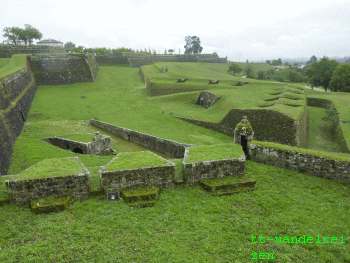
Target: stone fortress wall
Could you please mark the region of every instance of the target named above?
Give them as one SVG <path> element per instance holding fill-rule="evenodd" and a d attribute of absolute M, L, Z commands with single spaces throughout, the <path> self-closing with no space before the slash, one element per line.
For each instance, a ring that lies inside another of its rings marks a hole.
<path fill-rule="evenodd" d="M 31 57 L 32 67 L 37 83 L 42 85 L 63 84 L 67 84 L 79 82 L 91 82 L 95 80 L 97 72 L 98 67 L 94 55 L 88 54 L 50 54 L 52 55 L 44 54 L 38 54 Z"/>
<path fill-rule="evenodd" d="M 28 61 L 26 66 L 18 71 L 7 76 L 0 80 L 0 175 L 7 174 L 11 159 L 13 146 L 17 137 L 20 134 L 30 108 L 34 96 L 36 91 L 36 85 L 34 77 L 31 70 L 30 64 Z"/>

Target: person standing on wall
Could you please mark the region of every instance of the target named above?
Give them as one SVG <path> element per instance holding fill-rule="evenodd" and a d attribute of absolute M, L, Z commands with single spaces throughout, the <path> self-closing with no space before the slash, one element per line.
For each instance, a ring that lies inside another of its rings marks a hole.
<path fill-rule="evenodd" d="M 249 142 L 253 139 L 254 133 L 254 132 L 250 123 L 247 117 L 248 116 L 243 116 L 242 120 L 237 124 L 234 130 L 234 142 L 241 145 L 246 158 L 246 160 L 250 160 L 249 147 Z"/>

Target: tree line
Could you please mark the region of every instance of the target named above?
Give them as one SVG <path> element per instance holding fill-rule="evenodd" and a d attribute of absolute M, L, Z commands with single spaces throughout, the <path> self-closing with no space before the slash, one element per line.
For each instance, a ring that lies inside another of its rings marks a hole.
<path fill-rule="evenodd" d="M 3 35 L 7 40 L 10 43 L 14 45 L 24 44 L 25 45 L 32 45 L 34 40 L 39 40 L 42 38 L 42 34 L 39 30 L 32 26 L 28 24 L 25 24 L 23 28 L 14 26 L 12 27 L 5 27 L 3 30 Z"/>
<path fill-rule="evenodd" d="M 281 59 L 265 61 L 266 63 L 275 67 L 268 69 L 256 71 L 251 63 L 247 61 L 244 65 L 236 63 L 229 63 L 228 72 L 233 75 L 242 74 L 249 78 L 264 80 L 272 80 L 284 82 L 284 81 L 291 82 L 304 82 L 308 83 L 313 87 L 323 87 L 325 90 L 350 92 L 350 63 L 340 63 L 333 59 L 325 57 L 319 59 L 315 56 L 312 56 L 303 68 L 296 65 L 290 65 L 287 63 L 283 63 Z M 284 66 L 282 67 L 276 67 L 277 66 Z"/>

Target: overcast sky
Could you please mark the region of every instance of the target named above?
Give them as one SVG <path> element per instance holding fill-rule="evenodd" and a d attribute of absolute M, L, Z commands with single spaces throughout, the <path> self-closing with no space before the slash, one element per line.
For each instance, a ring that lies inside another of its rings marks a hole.
<path fill-rule="evenodd" d="M 130 47 L 136 49 L 150 48 L 162 51 L 166 48 L 183 49 L 185 35 L 198 35 L 201 39 L 204 52 L 217 52 L 221 56 L 227 56 L 233 60 L 277 58 L 309 57 L 313 54 L 320 56 L 350 56 L 350 0 L 219 0 L 112 0 L 1 0 L 0 19 L 0 31 L 6 26 L 22 26 L 26 24 L 31 24 L 42 32 L 45 38 L 53 38 L 64 42 L 69 41 L 88 47 Z"/>

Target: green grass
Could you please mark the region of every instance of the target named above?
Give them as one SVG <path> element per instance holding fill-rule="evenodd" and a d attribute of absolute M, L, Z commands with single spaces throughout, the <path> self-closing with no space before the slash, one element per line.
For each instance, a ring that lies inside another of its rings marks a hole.
<path fill-rule="evenodd" d="M 10 59 L 8 58 L 0 58 L 0 68 L 4 66 L 8 63 Z"/>
<path fill-rule="evenodd" d="M 0 79 L 1 79 L 21 69 L 24 69 L 26 66 L 26 55 L 13 55 L 9 61 L 3 60 L 4 61 L 0 62 Z"/>
<path fill-rule="evenodd" d="M 308 148 L 319 150 L 334 152 L 341 152 L 341 147 L 338 142 L 332 139 L 332 131 L 328 129 L 329 125 L 327 126 L 328 122 L 324 119 L 327 115 L 326 113 L 326 109 L 318 107 L 313 107 L 309 106 L 307 107 L 308 113 L 308 120 L 309 118 L 308 127 Z"/>
<path fill-rule="evenodd" d="M 109 202 L 99 197 L 90 198 L 84 202 L 76 202 L 63 212 L 44 215 L 35 215 L 30 210 L 8 205 L 1 207 L 0 220 L 2 224 L 0 231 L 0 262 L 88 262 L 92 260 L 96 262 L 249 262 L 252 251 L 275 251 L 278 262 L 290 263 L 299 262 L 348 262 L 350 258 L 350 244 L 340 245 L 275 245 L 269 242 L 263 245 L 251 244 L 251 235 L 315 235 L 319 234 L 324 235 L 350 236 L 350 200 L 349 187 L 336 182 L 259 164 L 247 162 L 247 175 L 258 182 L 254 192 L 218 197 L 209 195 L 198 187 L 190 188 L 184 187 L 164 190 L 155 206 L 145 209 L 133 209 L 123 202 Z"/>
<path fill-rule="evenodd" d="M 273 148 L 277 150 L 287 151 L 299 153 L 308 154 L 320 157 L 338 161 L 343 161 L 350 162 L 350 154 L 341 153 L 337 152 L 330 152 L 322 151 L 311 149 L 303 148 L 281 144 L 271 142 L 259 141 L 253 141 L 253 144 Z"/>
<path fill-rule="evenodd" d="M 113 160 L 109 162 L 106 166 L 107 171 L 128 170 L 142 168 L 151 167 L 155 167 L 169 165 L 169 162 L 165 159 L 149 151 L 141 151 L 139 152 L 129 152 L 119 153 Z"/>
<path fill-rule="evenodd" d="M 230 144 L 208 145 L 195 146 L 191 146 L 188 151 L 188 154 L 184 161 L 187 163 L 190 163 L 211 160 L 236 159 L 242 157 L 243 153 L 241 146 L 237 144 L 232 143 Z"/>
<path fill-rule="evenodd" d="M 23 171 L 14 177 L 11 178 L 17 181 L 24 180 L 32 180 L 44 178 L 57 177 L 61 177 L 68 176 L 77 175 L 82 172 L 84 168 L 80 161 L 77 157 L 75 158 L 62 158 L 46 159 L 34 165 Z"/>
<path fill-rule="evenodd" d="M 338 92 L 334 92 L 328 93 L 308 90 L 308 95 L 312 97 L 316 97 L 324 99 L 327 99 L 333 102 L 339 114 L 340 124 L 347 146 L 347 147 L 350 151 L 350 109 L 349 105 L 350 97 L 350 93 Z"/>

